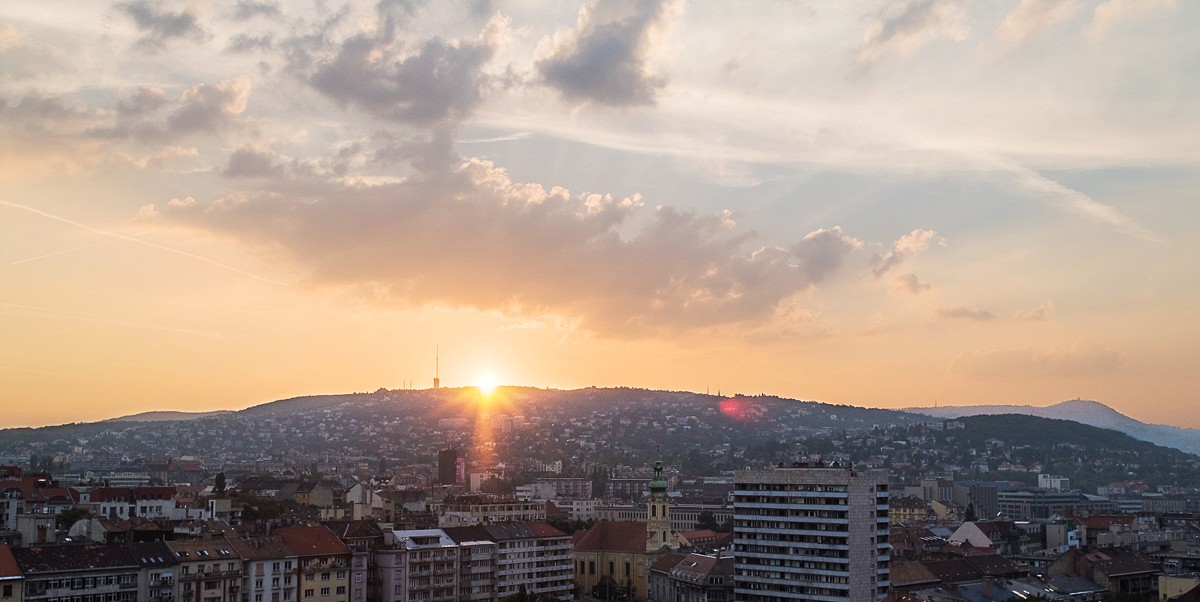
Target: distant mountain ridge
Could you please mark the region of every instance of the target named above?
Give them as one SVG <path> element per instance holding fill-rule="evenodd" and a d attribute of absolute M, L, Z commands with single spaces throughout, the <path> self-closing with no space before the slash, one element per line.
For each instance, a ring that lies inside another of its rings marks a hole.
<path fill-rule="evenodd" d="M 1069 420 L 1092 426 L 1124 432 L 1134 438 L 1200 456 L 1200 430 L 1163 425 L 1147 424 L 1125 415 L 1100 402 L 1090 400 L 1074 399 L 1047 406 L 1013 405 L 950 406 L 905 408 L 906 411 L 942 418 L 955 418 L 980 415 L 1017 414 L 1052 419 Z"/>
<path fill-rule="evenodd" d="M 151 422 L 182 421 L 199 419 L 233 412 L 229 410 L 220 410 L 218 411 L 196 412 L 168 411 L 152 411 L 108 419 L 100 422 Z"/>

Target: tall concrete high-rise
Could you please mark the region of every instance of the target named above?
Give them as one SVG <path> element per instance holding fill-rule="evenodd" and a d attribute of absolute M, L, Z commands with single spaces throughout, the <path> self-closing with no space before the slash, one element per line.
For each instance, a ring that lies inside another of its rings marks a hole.
<path fill-rule="evenodd" d="M 459 485 L 461 486 L 466 484 L 466 459 L 464 450 L 452 449 L 441 450 L 438 455 L 438 483 L 444 485 Z"/>
<path fill-rule="evenodd" d="M 735 474 L 734 511 L 735 599 L 747 602 L 781 602 L 787 600 L 812 600 L 832 602 L 878 602 L 890 587 L 889 569 L 888 516 L 889 505 L 888 478 L 886 471 L 833 467 L 812 467 L 801 464 L 788 468 L 740 471 Z"/>

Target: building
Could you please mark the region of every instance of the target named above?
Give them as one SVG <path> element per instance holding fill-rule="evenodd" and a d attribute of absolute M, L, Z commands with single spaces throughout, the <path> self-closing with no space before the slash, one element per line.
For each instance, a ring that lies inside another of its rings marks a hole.
<path fill-rule="evenodd" d="M 1127 594 L 1137 596 L 1150 596 L 1156 593 L 1159 572 L 1154 566 L 1149 558 L 1131 549 L 1113 548 L 1085 552 L 1076 548 L 1072 548 L 1051 563 L 1047 568 L 1047 576 L 1071 575 L 1087 579 L 1105 588 L 1112 594 Z"/>
<path fill-rule="evenodd" d="M 146 486 L 142 487 L 100 487 L 87 490 L 72 490 L 72 494 L 76 497 L 78 505 L 101 517 L 121 519 L 142 518 L 177 518 L 175 498 L 178 489 L 173 486 Z"/>
<path fill-rule="evenodd" d="M 997 496 L 998 512 L 1010 520 L 1046 520 L 1056 516 L 1101 512 L 1106 513 L 1115 511 L 1116 503 L 1108 499 L 1072 492 L 1065 492 L 1036 489 L 1034 490 L 1020 490 L 1000 491 Z"/>
<path fill-rule="evenodd" d="M 50 546 L 11 550 L 24 578 L 23 597 L 24 602 L 37 601 L 68 600 L 83 602 L 124 602 L 169 600 L 175 597 L 176 590 L 172 575 L 178 564 L 170 549 L 161 542 L 120 545 Z"/>
<path fill-rule="evenodd" d="M 467 481 L 465 453 L 461 450 L 453 449 L 447 449 L 439 452 L 438 457 L 438 483 L 444 485 L 454 485 L 465 486 Z"/>
<path fill-rule="evenodd" d="M 580 592 L 601 597 L 624 595 L 640 600 L 648 596 L 650 567 L 661 557 L 687 543 L 671 526 L 671 505 L 667 494 L 668 484 L 663 475 L 662 461 L 655 461 L 654 478 L 646 482 L 649 491 L 644 521 L 617 521 L 599 520 L 584 533 L 576 535 L 573 556 L 575 563 L 575 584 Z"/>
<path fill-rule="evenodd" d="M 1061 492 L 1070 490 L 1070 483 L 1068 478 L 1060 475 L 1042 474 L 1038 474 L 1038 488 L 1053 491 L 1059 491 Z"/>
<path fill-rule="evenodd" d="M 481 545 L 492 544 L 495 553 L 494 594 L 498 599 L 524 592 L 534 596 L 550 596 L 565 600 L 573 598 L 573 566 L 571 557 L 572 543 L 570 536 L 543 522 L 498 524 L 470 527 L 449 527 L 442 530 L 461 547 L 460 558 L 472 557 L 482 567 Z M 472 582 L 483 580 L 472 573 Z M 463 595 L 474 594 L 463 591 Z"/>
<path fill-rule="evenodd" d="M 377 551 L 376 564 L 380 579 L 382 600 L 393 602 L 451 602 L 459 599 L 459 586 L 461 574 L 459 545 L 441 529 L 392 531 L 389 549 Z M 481 576 L 482 583 L 474 585 L 480 589 L 467 598 L 484 600 L 495 599 L 487 591 L 487 577 Z M 473 560 L 486 561 L 481 555 Z"/>
<path fill-rule="evenodd" d="M 514 499 L 491 499 L 480 496 L 463 496 L 465 497 L 447 498 L 438 508 L 431 508 L 438 516 L 438 527 L 466 526 L 513 522 L 533 522 L 546 520 L 544 504 L 534 501 L 522 501 Z"/>
<path fill-rule="evenodd" d="M 730 556 L 719 557 L 697 554 L 669 554 L 659 559 L 651 568 L 649 580 L 649 601 L 654 602 L 725 602 L 734 600 L 734 558 Z"/>
<path fill-rule="evenodd" d="M 24 577 L 10 549 L 6 544 L 0 543 L 0 602 L 23 602 L 23 588 Z"/>
<path fill-rule="evenodd" d="M 242 601 L 243 560 L 233 544 L 222 534 L 207 530 L 197 539 L 166 542 L 178 563 L 179 602 L 238 602 Z"/>
<path fill-rule="evenodd" d="M 734 519 L 735 597 L 743 601 L 816 600 L 862 602 L 875 602 L 885 595 L 889 586 L 889 502 L 888 477 L 885 471 L 860 471 L 853 468 L 796 466 L 789 468 L 735 472 L 735 514 Z"/>
<path fill-rule="evenodd" d="M 351 550 L 326 526 L 297 525 L 274 530 L 273 534 L 279 536 L 296 557 L 298 566 L 299 602 L 349 602 L 350 574 L 352 556 Z"/>
<path fill-rule="evenodd" d="M 590 479 L 580 478 L 540 478 L 534 481 L 535 484 L 548 484 L 554 487 L 556 498 L 582 499 L 588 499 L 592 498 L 593 484 Z"/>
<path fill-rule="evenodd" d="M 681 532 L 696 529 L 701 515 L 706 512 L 711 513 L 718 524 L 724 523 L 733 519 L 733 508 L 729 506 L 716 504 L 683 504 L 671 503 L 671 525 L 674 530 Z M 596 507 L 594 517 L 599 520 L 620 521 L 634 521 L 643 522 L 648 520 L 648 505 L 608 505 Z M 567 509 L 567 504 L 555 501 L 560 508 Z"/>
<path fill-rule="evenodd" d="M 298 562 L 296 554 L 286 545 L 280 536 L 257 537 L 244 539 L 231 534 L 227 538 L 243 559 L 242 600 L 246 602 L 295 602 L 299 600 L 297 570 Z"/>
<path fill-rule="evenodd" d="M 921 523 L 931 520 L 934 515 L 930 503 L 914 495 L 906 495 L 890 499 L 889 516 L 889 524 L 912 524 Z"/>

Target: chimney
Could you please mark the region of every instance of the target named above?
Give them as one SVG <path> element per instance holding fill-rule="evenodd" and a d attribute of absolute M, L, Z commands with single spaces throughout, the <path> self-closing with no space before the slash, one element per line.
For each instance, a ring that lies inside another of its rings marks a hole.
<path fill-rule="evenodd" d="M 991 576 L 986 576 L 983 581 L 981 591 L 982 595 L 986 598 L 991 599 L 993 598 L 995 589 L 994 586 L 994 578 Z"/>

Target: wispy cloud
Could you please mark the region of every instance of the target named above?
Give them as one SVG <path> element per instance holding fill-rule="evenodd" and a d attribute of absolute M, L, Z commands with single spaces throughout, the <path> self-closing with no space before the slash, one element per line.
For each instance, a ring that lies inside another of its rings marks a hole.
<path fill-rule="evenodd" d="M 1093 17 L 1085 32 L 1088 38 L 1094 42 L 1098 42 L 1106 36 L 1109 31 L 1123 22 L 1159 9 L 1174 10 L 1177 5 L 1177 0 L 1108 0 L 1096 6 L 1093 13 Z"/>
<path fill-rule="evenodd" d="M 192 258 L 235 273 L 268 283 L 287 286 L 287 283 L 270 279 L 211 259 L 197 254 L 181 250 L 138 238 L 94 227 L 26 205 L 0 200 L 0 205 L 34 214 L 49 219 L 81 228 L 98 235 L 141 245 L 186 257 Z"/>
<path fill-rule="evenodd" d="M 974 321 L 991 321 L 995 319 L 995 315 L 989 310 L 977 307 L 955 306 L 949 307 L 939 307 L 935 309 L 935 315 L 940 318 L 951 319 L 964 319 Z"/>
<path fill-rule="evenodd" d="M 866 32 L 858 54 L 859 65 L 868 66 L 889 54 L 907 55 L 912 53 L 930 41 L 943 36 L 959 41 L 966 36 L 965 13 L 957 0 L 911 0 L 890 6 L 890 12 L 880 14 L 878 22 Z"/>

